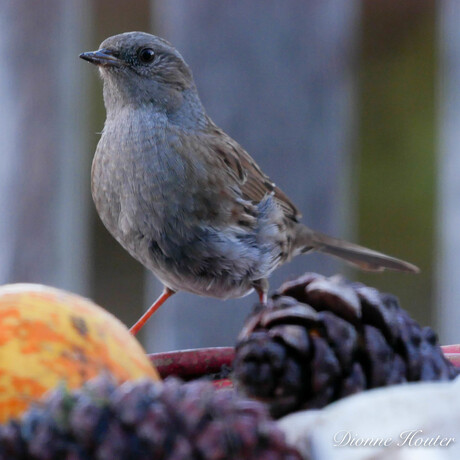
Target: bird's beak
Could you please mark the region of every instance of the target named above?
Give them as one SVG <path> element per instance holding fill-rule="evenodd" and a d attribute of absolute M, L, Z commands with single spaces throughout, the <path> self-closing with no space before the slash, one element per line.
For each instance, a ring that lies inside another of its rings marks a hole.
<path fill-rule="evenodd" d="M 96 65 L 101 66 L 107 66 L 118 67 L 122 65 L 122 61 L 113 55 L 110 50 L 104 49 L 100 49 L 100 50 L 81 53 L 79 57 Z"/>

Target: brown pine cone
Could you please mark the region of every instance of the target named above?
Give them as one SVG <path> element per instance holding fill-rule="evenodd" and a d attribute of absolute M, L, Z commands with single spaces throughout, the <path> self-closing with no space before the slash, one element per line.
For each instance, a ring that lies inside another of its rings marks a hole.
<path fill-rule="evenodd" d="M 267 307 L 258 306 L 247 320 L 239 336 L 234 363 L 234 380 L 247 395 L 261 399 L 268 403 L 273 416 L 278 417 L 292 411 L 307 408 L 319 408 L 335 400 L 366 389 L 410 381 L 450 380 L 458 374 L 457 370 L 444 356 L 438 344 L 435 333 L 428 327 L 422 328 L 400 307 L 396 298 L 359 283 L 351 283 L 338 276 L 327 278 L 317 274 L 308 273 L 298 279 L 283 284 L 270 300 Z"/>
<path fill-rule="evenodd" d="M 172 379 L 160 383 L 147 380 L 136 382 L 127 382 L 117 387 L 110 378 L 101 377 L 91 381 L 81 390 L 70 392 L 63 388 L 56 389 L 40 404 L 26 412 L 20 421 L 12 421 L 0 427 L 0 460 L 59 460 L 64 459 L 83 460 L 150 460 L 154 459 L 179 460 L 301 460 L 298 452 L 286 444 L 283 433 L 269 416 L 265 406 L 256 401 L 244 399 L 231 390 L 217 390 L 210 382 L 196 381 L 185 383 Z"/>

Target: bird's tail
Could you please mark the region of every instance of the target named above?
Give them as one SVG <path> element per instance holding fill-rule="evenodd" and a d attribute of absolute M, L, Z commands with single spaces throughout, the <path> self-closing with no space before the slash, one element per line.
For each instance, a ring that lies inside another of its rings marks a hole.
<path fill-rule="evenodd" d="M 299 247 L 302 254 L 311 251 L 322 252 L 342 259 L 364 270 L 371 271 L 382 271 L 386 269 L 391 270 L 415 273 L 420 272 L 419 268 L 412 264 L 370 249 L 314 231 L 305 226 L 301 225 L 296 228 L 297 232 L 295 239 L 295 246 Z"/>

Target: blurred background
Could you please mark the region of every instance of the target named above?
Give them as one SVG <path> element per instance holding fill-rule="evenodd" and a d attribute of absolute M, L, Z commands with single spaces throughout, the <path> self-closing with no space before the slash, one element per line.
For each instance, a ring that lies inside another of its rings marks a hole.
<path fill-rule="evenodd" d="M 0 3 L 0 283 L 33 282 L 58 286 L 87 296 L 120 317 L 129 327 L 162 290 L 160 285 L 114 241 L 97 218 L 90 194 L 90 171 L 92 158 L 105 118 L 101 83 L 96 68 L 78 59 L 79 52 L 97 49 L 104 37 L 138 29 L 164 36 L 178 48 L 192 69 L 204 104 L 213 120 L 248 150 L 253 157 L 302 210 L 304 222 L 314 228 L 408 260 L 421 268 L 421 275 L 361 273 L 319 255 L 303 256 L 278 270 L 270 279 L 272 288 L 309 270 L 331 275 L 338 272 L 399 296 L 401 303 L 421 324 L 435 326 L 444 344 L 460 342 L 460 161 L 460 3 L 446 0 L 290 0 L 264 0 L 221 2 L 210 0 L 66 0 L 13 0 Z M 179 293 L 164 305 L 141 334 L 148 352 L 205 346 L 232 345 L 244 319 L 256 301 L 256 295 L 233 301 L 220 301 Z"/>

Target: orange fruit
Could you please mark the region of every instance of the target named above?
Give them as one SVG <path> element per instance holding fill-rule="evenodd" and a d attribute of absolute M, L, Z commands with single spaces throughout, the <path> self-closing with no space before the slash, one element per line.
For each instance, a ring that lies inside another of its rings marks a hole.
<path fill-rule="evenodd" d="M 159 376 L 141 346 L 124 325 L 110 313 L 87 299 L 61 290 L 41 285 L 29 284 L 13 284 L 0 286 L 0 423 L 19 415 L 48 390 L 63 382 L 71 389 L 78 388 L 87 380 L 103 372 L 110 372 L 118 382 L 146 377 L 158 380 Z"/>

